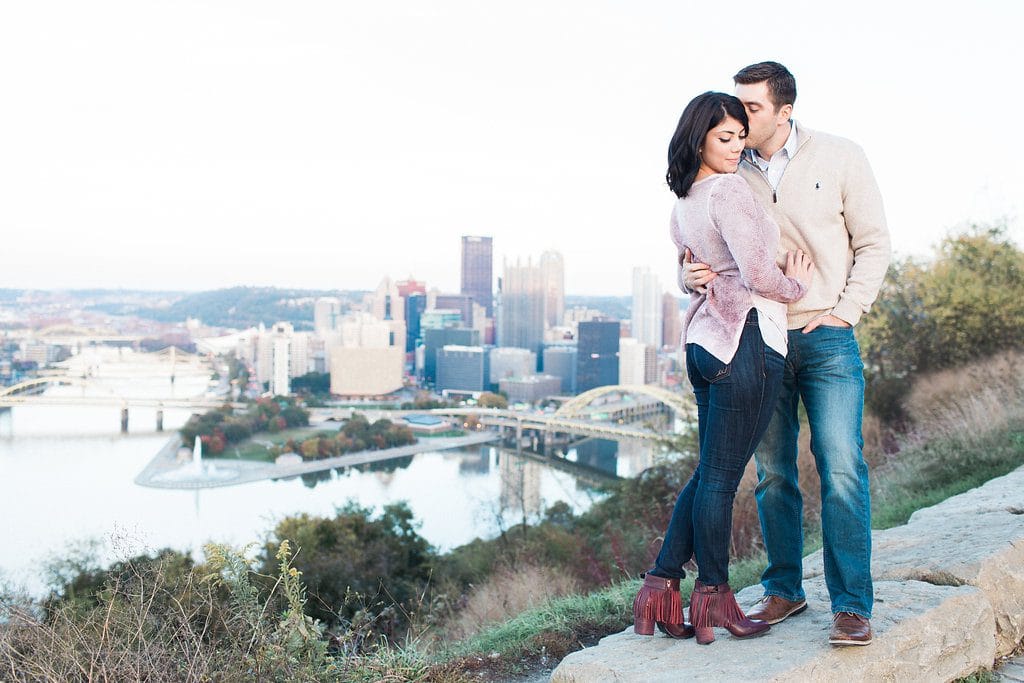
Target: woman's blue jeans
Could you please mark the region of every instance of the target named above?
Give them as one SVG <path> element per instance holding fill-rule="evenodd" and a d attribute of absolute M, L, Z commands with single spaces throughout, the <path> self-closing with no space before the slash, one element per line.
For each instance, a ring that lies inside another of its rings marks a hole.
<path fill-rule="evenodd" d="M 736 491 L 744 470 L 767 427 L 777 403 L 782 381 L 784 358 L 765 344 L 760 333 L 756 309 L 752 309 L 747 317 L 736 354 L 730 363 L 723 363 L 697 344 L 686 344 L 687 373 L 693 387 L 698 408 L 699 462 L 691 478 L 678 497 L 652 575 L 681 579 L 685 574 L 682 566 L 694 557 L 698 566 L 698 578 L 702 583 L 715 585 L 727 582 L 733 506 Z"/>
<path fill-rule="evenodd" d="M 821 481 L 821 515 L 824 573 L 833 612 L 848 611 L 870 619 L 873 606 L 873 587 L 870 573 L 871 525 L 868 469 L 863 457 L 861 428 L 864 394 L 863 367 L 853 329 L 822 326 L 807 334 L 795 329 L 789 332 L 789 346 L 781 392 L 775 413 L 756 456 L 759 482 L 755 493 L 769 565 L 762 576 L 765 593 L 794 601 L 805 599 L 802 587 L 803 523 L 797 464 L 799 427 L 798 402 L 802 399 L 807 415 L 811 437 L 810 446 Z"/>

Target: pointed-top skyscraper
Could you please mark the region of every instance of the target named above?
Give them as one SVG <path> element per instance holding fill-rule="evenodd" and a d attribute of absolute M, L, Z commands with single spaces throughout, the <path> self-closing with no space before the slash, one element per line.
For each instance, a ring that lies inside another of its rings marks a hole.
<path fill-rule="evenodd" d="M 524 348 L 536 353 L 540 353 L 544 337 L 544 291 L 542 270 L 528 259 L 524 266 L 518 259 L 514 265 L 505 260 L 501 291 L 501 306 L 498 345 Z"/>

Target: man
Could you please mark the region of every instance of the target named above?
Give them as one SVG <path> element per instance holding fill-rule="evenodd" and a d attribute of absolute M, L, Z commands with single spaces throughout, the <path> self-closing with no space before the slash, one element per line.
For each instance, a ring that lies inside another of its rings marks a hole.
<path fill-rule="evenodd" d="M 791 118 L 797 90 L 792 74 L 781 64 L 766 61 L 743 68 L 734 78 L 736 96 L 743 102 L 749 117 L 749 131 L 739 171 L 781 228 L 783 250 L 801 249 L 810 254 L 818 270 L 806 296 L 788 308 L 788 351 L 782 392 L 775 414 L 755 457 L 759 481 L 755 493 L 769 564 L 762 577 L 764 596 L 747 614 L 774 625 L 808 607 L 802 585 L 802 506 L 797 467 L 798 403 L 802 398 L 811 430 L 811 447 L 821 480 L 824 569 L 834 617 L 828 641 L 835 645 L 866 645 L 872 641 L 870 622 L 874 592 L 870 574 L 870 498 L 867 467 L 863 459 L 861 429 L 864 387 L 863 368 L 853 328 L 877 296 L 890 260 L 889 237 L 879 191 L 864 152 L 850 141 L 808 129 Z M 685 287 L 700 291 L 717 277 L 705 264 L 692 263 L 688 252 L 683 263 Z"/>

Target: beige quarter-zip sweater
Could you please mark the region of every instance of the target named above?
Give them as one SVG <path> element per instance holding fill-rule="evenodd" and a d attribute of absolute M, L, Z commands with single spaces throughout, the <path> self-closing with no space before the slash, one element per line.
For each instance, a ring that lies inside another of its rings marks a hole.
<path fill-rule="evenodd" d="M 849 140 L 808 129 L 801 124 L 796 130 L 798 145 L 775 190 L 758 167 L 744 157 L 737 172 L 747 181 L 762 205 L 780 226 L 781 236 L 777 262 L 781 264 L 787 251 L 801 249 L 810 254 L 817 267 L 807 295 L 788 305 L 788 329 L 799 329 L 820 315 L 831 314 L 854 326 L 874 301 L 885 276 L 891 256 L 889 235 L 880 193 L 867 159 L 861 148 Z"/>

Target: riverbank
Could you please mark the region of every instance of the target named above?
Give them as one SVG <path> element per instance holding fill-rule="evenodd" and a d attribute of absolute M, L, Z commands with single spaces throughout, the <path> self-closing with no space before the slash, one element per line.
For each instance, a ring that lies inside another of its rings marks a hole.
<path fill-rule="evenodd" d="M 195 470 L 192 463 L 179 463 L 177 459 L 178 450 L 183 445 L 177 435 L 170 438 L 134 480 L 137 485 L 154 488 L 193 490 L 237 485 L 264 480 L 290 478 L 337 468 L 353 466 L 416 455 L 420 453 L 446 450 L 497 441 L 501 436 L 494 432 L 484 431 L 457 437 L 438 437 L 420 440 L 411 445 L 379 450 L 357 452 L 335 457 L 290 464 L 280 464 L 241 460 L 205 459 L 203 470 Z"/>

